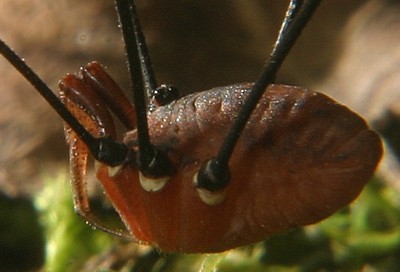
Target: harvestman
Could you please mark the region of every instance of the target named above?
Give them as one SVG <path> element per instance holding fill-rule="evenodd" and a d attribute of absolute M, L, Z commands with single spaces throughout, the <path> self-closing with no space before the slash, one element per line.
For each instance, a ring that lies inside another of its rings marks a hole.
<path fill-rule="evenodd" d="M 0 52 L 30 82 L 66 122 L 65 133 L 70 149 L 71 181 L 76 211 L 100 229 L 173 252 L 217 252 L 262 240 L 275 233 L 283 232 L 294 227 L 315 223 L 329 216 L 355 199 L 373 174 L 382 154 L 381 140 L 375 132 L 371 131 L 360 116 L 322 94 L 298 87 L 272 84 L 278 69 L 318 5 L 320 1 L 291 1 L 272 53 L 258 80 L 254 83 L 245 83 L 216 88 L 178 98 L 175 87 L 157 85 L 133 1 L 117 0 L 116 4 L 127 54 L 129 72 L 133 83 L 133 106 L 127 99 L 117 85 L 99 64 L 94 62 L 82 68 L 78 74 L 68 74 L 60 82 L 60 98 L 56 97 L 46 85 L 4 42 L 0 40 Z M 92 214 L 85 186 L 85 174 L 89 152 L 96 158 L 97 176 L 109 198 L 125 224 L 127 231 L 114 230 L 106 226 Z M 117 141 L 110 109 L 128 129 L 122 142 Z"/>

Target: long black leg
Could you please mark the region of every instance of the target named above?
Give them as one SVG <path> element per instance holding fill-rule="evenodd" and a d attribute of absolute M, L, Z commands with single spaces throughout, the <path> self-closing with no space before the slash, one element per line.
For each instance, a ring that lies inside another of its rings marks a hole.
<path fill-rule="evenodd" d="M 291 0 L 287 9 L 285 17 L 283 21 L 277 37 L 276 42 L 273 49 L 274 51 L 278 46 L 278 44 L 282 42 L 282 40 L 287 34 L 287 32 L 293 21 L 296 17 L 302 6 L 304 2 L 304 0 Z"/>
<path fill-rule="evenodd" d="M 229 181 L 230 176 L 228 163 L 237 142 L 250 116 L 264 92 L 267 86 L 272 83 L 278 70 L 299 36 L 302 30 L 305 26 L 318 6 L 321 0 L 306 0 L 304 1 L 290 1 L 290 3 L 279 35 L 269 59 L 263 68 L 259 77 L 253 86 L 250 94 L 232 127 L 219 152 L 215 158 L 205 163 L 198 173 L 197 182 L 196 186 L 212 191 L 220 190 L 226 186 Z"/>
<path fill-rule="evenodd" d="M 141 25 L 137 14 L 135 5 L 133 0 L 128 1 L 117 1 L 118 12 L 121 24 L 126 25 L 125 22 L 132 21 L 132 29 L 126 29 L 128 35 L 133 35 L 136 37 L 129 42 L 133 42 L 137 48 L 138 52 L 139 62 L 140 66 L 132 67 L 130 68 L 137 69 L 140 67 L 142 73 L 144 86 L 148 96 L 150 96 L 152 91 L 156 89 L 158 86 L 151 62 L 150 57 L 144 35 L 143 34 Z M 128 8 L 129 5 L 131 12 L 123 13 L 120 12 L 120 7 Z"/>
<path fill-rule="evenodd" d="M 68 110 L 65 106 L 59 99 L 43 81 L 14 51 L 1 40 L 0 41 L 0 53 L 23 75 L 44 98 L 69 126 L 77 133 L 79 137 L 88 147 L 95 158 L 109 165 L 113 166 L 121 164 L 128 159 L 128 150 L 126 146 L 120 143 L 114 141 L 110 138 L 96 138 L 91 135 Z"/>
<path fill-rule="evenodd" d="M 149 57 L 134 4 L 132 0 L 115 0 L 124 41 L 130 75 L 133 86 L 133 96 L 137 120 L 138 143 L 139 149 L 137 156 L 137 165 L 143 174 L 150 177 L 158 177 L 169 176 L 173 171 L 172 165 L 167 157 L 154 147 L 151 143 L 148 131 L 147 114 L 147 107 L 145 99 L 146 86 L 148 95 L 156 86 L 156 82 L 154 74 L 152 70 Z"/>

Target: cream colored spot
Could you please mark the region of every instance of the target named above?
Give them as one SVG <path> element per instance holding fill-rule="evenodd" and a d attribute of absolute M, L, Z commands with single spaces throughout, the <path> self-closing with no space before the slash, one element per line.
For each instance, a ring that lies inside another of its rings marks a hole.
<path fill-rule="evenodd" d="M 112 166 L 107 166 L 107 169 L 108 175 L 110 178 L 115 177 L 118 173 L 119 175 L 120 170 L 122 169 L 123 165 L 118 165 L 120 166 L 110 167 Z M 106 166 L 105 164 L 99 161 L 95 160 L 95 170 L 97 173 L 102 166 Z"/>
<path fill-rule="evenodd" d="M 204 203 L 211 206 L 215 206 L 221 204 L 224 200 L 226 197 L 226 190 L 222 190 L 214 192 L 212 192 L 202 188 L 198 188 L 196 189 L 197 191 L 199 196 Z"/>
<path fill-rule="evenodd" d="M 117 175 L 120 171 L 122 169 L 123 165 L 119 165 L 114 167 L 109 166 L 108 169 L 108 174 L 110 178 L 111 176 L 111 178 Z"/>
<path fill-rule="evenodd" d="M 145 177 L 140 171 L 139 174 L 140 183 L 143 189 L 148 192 L 155 192 L 159 191 L 163 188 L 170 178 L 171 177 L 165 177 L 156 179 L 150 178 Z"/>
<path fill-rule="evenodd" d="M 221 190 L 213 192 L 205 189 L 203 188 L 196 188 L 197 191 L 199 196 L 204 203 L 211 206 L 215 206 L 220 204 L 221 203 L 222 203 L 226 196 L 226 190 Z M 193 177 L 193 182 L 195 185 L 198 184 L 197 179 L 198 175 L 198 171 Z"/>
<path fill-rule="evenodd" d="M 95 171 L 98 172 L 100 168 L 100 167 L 104 164 L 99 161 L 95 160 L 94 164 L 95 168 Z"/>

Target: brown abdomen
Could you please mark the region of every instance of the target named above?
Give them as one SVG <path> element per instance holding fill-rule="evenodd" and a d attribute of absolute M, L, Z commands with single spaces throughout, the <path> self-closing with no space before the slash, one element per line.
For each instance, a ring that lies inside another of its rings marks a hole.
<path fill-rule="evenodd" d="M 234 120 L 250 91 L 251 84 L 242 84 L 214 89 L 188 96 L 155 110 L 148 117 L 152 142 L 167 153 L 176 166 L 176 173 L 161 191 L 150 193 L 142 190 L 135 175 L 121 175 L 112 179 L 119 184 L 128 212 L 122 215 L 134 234 L 139 238 L 158 245 L 162 250 L 189 252 L 216 252 L 262 240 L 273 234 L 285 231 L 293 227 L 315 223 L 329 216 L 355 199 L 372 175 L 382 153 L 381 142 L 377 134 L 369 129 L 361 117 L 322 94 L 291 86 L 271 85 L 265 93 L 243 132 L 230 161 L 231 179 L 227 189 L 226 199 L 218 206 L 210 206 L 202 202 L 193 186 L 192 179 L 202 163 L 217 153 Z M 133 140 L 135 133 L 129 133 L 125 141 Z"/>

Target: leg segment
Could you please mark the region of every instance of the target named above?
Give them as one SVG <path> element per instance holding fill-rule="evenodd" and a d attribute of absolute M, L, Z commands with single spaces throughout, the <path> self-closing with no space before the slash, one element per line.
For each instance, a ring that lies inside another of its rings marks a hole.
<path fill-rule="evenodd" d="M 123 122 L 133 126 L 135 119 L 128 116 L 132 111 L 130 104 L 125 103 L 124 99 L 127 101 L 118 87 L 114 87 L 115 84 L 104 71 L 98 63 L 91 63 L 81 71 L 80 75 L 67 75 L 59 83 L 61 100 L 75 117 L 95 138 L 104 137 L 116 138 L 114 124 L 106 105 L 106 99 L 113 101 L 111 108 L 115 108 L 118 101 L 123 101 L 124 108 L 117 114 L 120 119 L 124 118 Z M 70 158 L 71 185 L 73 192 L 73 198 L 75 211 L 86 219 L 93 226 L 107 232 L 120 236 L 133 238 L 126 230 L 116 230 L 104 225 L 100 219 L 92 213 L 86 188 L 86 173 L 89 149 L 85 144 L 78 136 L 75 131 L 65 124 L 65 133 L 67 142 L 69 146 Z M 127 110 L 126 114 L 123 110 Z"/>
<path fill-rule="evenodd" d="M 136 128 L 136 117 L 133 106 L 119 87 L 114 81 L 104 70 L 99 63 L 95 62 L 88 63 L 88 65 L 81 69 L 81 73 L 85 82 L 85 83 L 89 84 L 92 89 L 96 91 L 101 98 L 107 103 L 107 107 L 117 116 L 128 130 L 132 130 Z"/>

